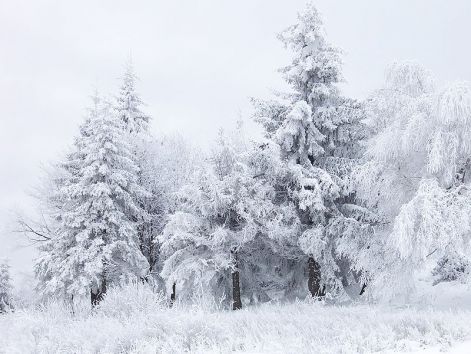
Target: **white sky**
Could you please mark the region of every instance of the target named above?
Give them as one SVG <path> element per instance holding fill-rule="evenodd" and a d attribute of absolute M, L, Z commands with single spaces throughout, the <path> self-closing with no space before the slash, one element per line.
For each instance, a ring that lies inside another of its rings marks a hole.
<path fill-rule="evenodd" d="M 137 73 L 140 77 L 139 90 L 148 106 L 147 111 L 154 117 L 153 128 L 156 132 L 179 132 L 195 143 L 207 146 L 221 126 L 231 126 L 239 116 L 246 118 L 250 111 L 248 96 L 267 97 L 272 90 L 283 86 L 276 69 L 287 63 L 288 56 L 275 36 L 296 19 L 296 12 L 304 6 L 304 0 L 222 0 L 128 1 L 108 0 L 94 1 L 0 0 L 0 257 L 8 257 L 17 275 L 21 271 L 31 271 L 33 248 L 22 246 L 18 235 L 12 233 L 12 210 L 32 208 L 27 193 L 37 182 L 41 163 L 52 161 L 70 144 L 82 119 L 89 95 L 96 86 L 102 93 L 115 93 L 125 60 L 131 51 Z M 471 50 L 470 46 L 471 22 L 471 0 L 413 0 L 359 0 L 351 1 L 319 0 L 314 2 L 323 15 L 329 40 L 345 50 L 345 93 L 361 99 L 381 84 L 385 67 L 394 60 L 415 59 L 435 73 L 440 84 L 458 79 L 471 81 Z"/>

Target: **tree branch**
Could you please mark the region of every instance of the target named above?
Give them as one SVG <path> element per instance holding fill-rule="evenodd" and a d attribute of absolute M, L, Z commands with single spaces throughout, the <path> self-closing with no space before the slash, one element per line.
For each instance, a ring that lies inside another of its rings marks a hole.
<path fill-rule="evenodd" d="M 38 228 L 34 227 L 23 219 L 19 218 L 17 222 L 19 227 L 16 231 L 27 235 L 30 240 L 34 242 L 42 242 L 47 241 L 51 239 L 51 231 L 46 223 Z"/>

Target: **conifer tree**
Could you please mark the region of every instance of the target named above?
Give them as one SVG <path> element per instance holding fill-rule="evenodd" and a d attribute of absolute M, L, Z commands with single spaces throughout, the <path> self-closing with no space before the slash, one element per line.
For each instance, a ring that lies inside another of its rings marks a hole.
<path fill-rule="evenodd" d="M 139 250 L 136 220 L 142 215 L 142 210 L 134 201 L 146 193 L 137 185 L 138 175 L 138 168 L 134 162 L 131 148 L 125 136 L 122 123 L 113 116 L 110 103 L 95 97 L 94 105 L 80 131 L 80 136 L 76 139 L 74 151 L 62 165 L 67 174 L 57 192 L 56 200 L 59 204 L 54 217 L 58 225 L 52 238 L 41 246 L 41 254 L 36 265 L 36 272 L 42 280 L 42 290 L 46 293 L 68 296 L 90 293 L 92 304 L 100 301 L 106 291 L 107 286 L 136 278 L 142 276 L 147 263 Z"/>
<path fill-rule="evenodd" d="M 0 264 L 0 314 L 7 311 L 13 307 L 12 298 L 12 288 L 10 275 L 9 266 L 5 261 Z"/>
<path fill-rule="evenodd" d="M 152 281 L 158 274 L 158 244 L 156 239 L 161 230 L 162 218 L 165 216 L 161 214 L 162 202 L 159 198 L 159 191 L 155 189 L 156 182 L 156 178 L 152 159 L 155 159 L 152 149 L 152 137 L 149 130 L 149 126 L 151 117 L 146 114 L 142 111 L 143 102 L 136 89 L 136 83 L 137 79 L 131 59 L 129 59 L 125 66 L 125 70 L 119 92 L 115 100 L 114 111 L 116 118 L 121 122 L 132 150 L 132 157 L 139 170 L 137 184 L 147 192 L 141 195 L 135 202 L 143 211 L 138 219 L 134 220 L 138 223 L 139 246 L 142 253 L 147 259 L 149 266 L 145 278 L 148 281 Z"/>
<path fill-rule="evenodd" d="M 280 38 L 287 48 L 293 50 L 292 62 L 281 70 L 292 91 L 270 101 L 256 101 L 256 118 L 265 128 L 266 137 L 279 144 L 282 159 L 288 168 L 291 183 L 287 183 L 284 203 L 293 203 L 297 206 L 300 229 L 291 243 L 295 243 L 307 257 L 309 292 L 315 297 L 324 294 L 325 285 L 329 286 L 330 290 L 338 290 L 357 281 L 349 275 L 351 263 L 344 260 L 351 255 L 351 246 L 360 241 L 354 239 L 368 232 L 367 211 L 356 204 L 354 192 L 351 188 L 350 177 L 352 167 L 356 164 L 361 151 L 359 142 L 363 137 L 363 130 L 360 120 L 363 114 L 361 104 L 341 96 L 337 85 L 342 81 L 341 64 L 341 52 L 326 41 L 321 20 L 315 7 L 311 4 L 298 17 L 298 23 L 290 27 L 281 34 Z"/>

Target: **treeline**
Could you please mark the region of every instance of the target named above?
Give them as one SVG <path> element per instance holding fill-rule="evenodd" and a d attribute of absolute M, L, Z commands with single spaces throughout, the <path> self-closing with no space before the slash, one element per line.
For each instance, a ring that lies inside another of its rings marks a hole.
<path fill-rule="evenodd" d="M 400 63 L 390 66 L 384 86 L 362 102 L 346 97 L 340 92 L 339 85 L 343 80 L 341 51 L 325 40 L 321 19 L 311 4 L 298 17 L 298 22 L 281 33 L 279 38 L 292 54 L 291 62 L 280 71 L 291 89 L 268 100 L 254 99 L 254 119 L 263 127 L 264 137 L 254 142 L 248 139 L 241 124 L 233 132 L 220 134 L 209 155 L 203 157 L 181 139 L 152 137 L 149 129 L 150 117 L 143 112 L 132 66 L 128 65 L 119 94 L 112 100 L 94 95 L 90 110 L 69 153 L 47 176 L 40 198 L 45 220 L 33 225 L 23 221 L 21 226 L 40 242 L 40 256 L 36 263 L 36 272 L 42 293 L 65 297 L 90 296 L 93 304 L 99 302 L 110 286 L 139 279 L 166 291 L 172 301 L 206 296 L 226 302 L 238 310 L 244 304 L 305 297 L 341 299 L 367 295 L 371 298 L 407 295 L 416 284 L 419 273 L 426 269 L 434 283 L 445 281 L 467 281 L 471 224 L 469 179 L 471 140 L 471 93 L 468 85 L 460 82 L 438 92 L 430 74 L 416 63 Z"/>

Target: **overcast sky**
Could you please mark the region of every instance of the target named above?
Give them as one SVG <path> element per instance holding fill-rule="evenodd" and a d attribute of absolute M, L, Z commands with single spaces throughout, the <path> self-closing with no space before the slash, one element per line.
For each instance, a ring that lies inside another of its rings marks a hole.
<path fill-rule="evenodd" d="M 37 184 L 41 164 L 53 161 L 71 142 L 83 117 L 89 96 L 95 87 L 103 93 L 116 93 L 124 63 L 131 52 L 136 71 L 140 77 L 139 90 L 153 119 L 153 131 L 168 133 L 177 131 L 195 143 L 205 145 L 212 141 L 219 127 L 230 126 L 240 117 L 247 119 L 250 112 L 249 96 L 268 97 L 272 89 L 283 87 L 276 69 L 286 64 L 289 57 L 276 38 L 276 34 L 295 21 L 297 11 L 304 6 L 304 0 L 174 0 L 123 1 L 113 0 L 50 1 L 34 0 L 0 0 L 0 257 L 8 257 L 17 275 L 22 271 L 30 272 L 33 256 L 32 247 L 23 247 L 17 235 L 12 234 L 12 211 L 31 208 L 31 201 L 26 194 Z M 471 80 L 471 0 L 440 0 L 350 1 L 320 0 L 314 1 L 323 16 L 329 40 L 346 51 L 344 93 L 361 99 L 381 84 L 385 67 L 394 60 L 414 59 L 434 72 L 440 84 L 455 80 Z"/>

